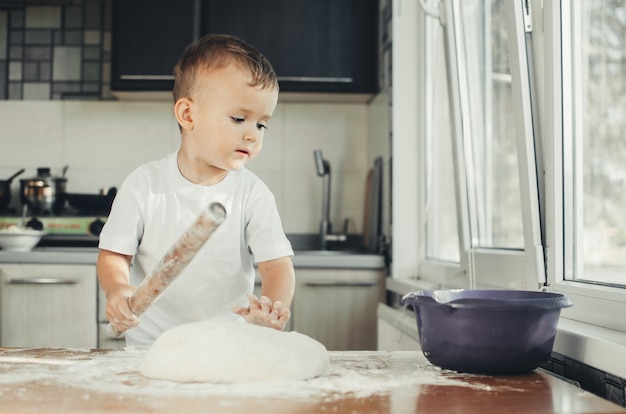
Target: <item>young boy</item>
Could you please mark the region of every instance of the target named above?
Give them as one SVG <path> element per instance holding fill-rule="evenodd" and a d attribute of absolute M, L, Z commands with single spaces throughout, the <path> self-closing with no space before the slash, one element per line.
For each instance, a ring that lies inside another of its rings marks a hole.
<path fill-rule="evenodd" d="M 264 134 L 277 103 L 278 85 L 275 73 L 269 61 L 252 46 L 237 38 L 225 35 L 208 35 L 187 47 L 175 68 L 174 112 L 181 131 L 181 145 L 177 152 L 139 167 L 128 176 L 120 187 L 106 224 L 100 236 L 97 270 L 100 284 L 107 297 L 106 317 L 119 332 L 126 331 L 126 344 L 144 350 L 165 330 L 184 323 L 212 318 L 229 319 L 243 318 L 249 323 L 283 329 L 290 316 L 289 308 L 294 294 L 295 279 L 291 246 L 284 233 L 273 195 L 264 183 L 243 166 L 260 153 Z M 128 299 L 142 280 L 206 206 L 213 202 L 222 202 L 227 212 L 226 219 L 185 269 L 139 319 L 128 307 Z M 262 281 L 262 295 L 260 299 L 252 295 L 255 276 L 254 262 L 258 268 Z"/>

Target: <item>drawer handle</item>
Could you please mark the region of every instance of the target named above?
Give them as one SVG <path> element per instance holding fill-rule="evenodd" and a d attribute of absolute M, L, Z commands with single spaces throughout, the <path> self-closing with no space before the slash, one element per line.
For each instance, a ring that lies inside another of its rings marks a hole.
<path fill-rule="evenodd" d="M 352 77 L 319 77 L 297 76 L 278 76 L 278 82 L 282 81 L 310 83 L 351 83 L 354 81 Z M 120 75 L 120 79 L 125 80 L 173 80 L 176 78 L 172 75 Z"/>
<path fill-rule="evenodd" d="M 9 282 L 10 284 L 33 285 L 71 285 L 78 284 L 79 280 L 75 279 L 53 278 L 33 278 L 31 279 L 18 278 L 14 279 L 10 279 Z"/>
<path fill-rule="evenodd" d="M 121 74 L 120 79 L 125 80 L 173 80 L 176 78 L 172 75 L 122 75 Z"/>
<path fill-rule="evenodd" d="M 334 281 L 330 280 L 328 281 L 312 281 L 303 283 L 305 286 L 316 287 L 372 287 L 378 285 L 378 281 Z"/>
<path fill-rule="evenodd" d="M 297 76 L 278 76 L 278 81 L 309 82 L 314 83 L 312 82 L 327 83 L 353 83 L 353 77 L 319 77 Z"/>

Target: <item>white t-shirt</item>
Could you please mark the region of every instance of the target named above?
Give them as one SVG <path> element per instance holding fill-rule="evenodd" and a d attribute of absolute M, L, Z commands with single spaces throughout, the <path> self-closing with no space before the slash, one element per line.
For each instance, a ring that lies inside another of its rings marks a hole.
<path fill-rule="evenodd" d="M 211 202 L 221 202 L 227 211 L 226 219 L 183 271 L 141 317 L 140 325 L 126 332 L 126 345 L 147 349 L 163 331 L 184 323 L 208 319 L 238 319 L 230 307 L 239 305 L 247 306 L 248 302 L 245 294 L 253 292 L 255 276 L 254 263 L 266 261 L 293 255 L 293 250 L 284 232 L 273 195 L 265 184 L 249 170 L 230 171 L 221 182 L 210 186 L 197 185 L 188 181 L 180 174 L 177 164 L 177 154 L 173 153 L 160 160 L 150 162 L 139 167 L 128 176 L 120 187 L 105 225 L 100 235 L 99 248 L 134 257 L 130 272 L 130 285 L 138 286 L 145 276 L 154 269 L 163 256 Z"/>

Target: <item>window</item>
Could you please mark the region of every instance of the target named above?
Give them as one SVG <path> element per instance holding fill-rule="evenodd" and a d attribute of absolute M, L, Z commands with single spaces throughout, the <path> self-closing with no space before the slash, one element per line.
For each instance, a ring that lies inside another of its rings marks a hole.
<path fill-rule="evenodd" d="M 459 75 L 464 78 L 467 91 L 466 108 L 462 108 L 468 128 L 465 139 L 469 141 L 467 159 L 467 173 L 470 178 L 469 195 L 470 208 L 475 212 L 474 219 L 471 223 L 472 245 L 478 247 L 524 249 L 524 243 L 519 174 L 517 158 L 515 120 L 512 93 L 511 71 L 509 63 L 509 33 L 504 0 L 494 1 L 481 1 L 459 2 L 459 16 L 456 30 L 462 32 L 464 72 Z"/>
<path fill-rule="evenodd" d="M 467 287 L 536 289 L 546 285 L 573 298 L 576 306 L 562 311 L 566 318 L 626 332 L 626 260 L 626 170 L 626 3 L 616 0 L 546 1 L 534 15 L 529 7 L 537 2 L 496 0 L 442 0 L 438 8 L 443 24 L 422 13 L 421 36 L 424 65 L 420 96 L 427 96 L 421 121 L 427 125 L 419 130 L 424 164 L 415 185 L 424 193 L 426 239 L 418 275 L 444 288 Z M 448 269 L 434 265 L 443 261 L 457 262 L 455 278 Z M 448 75 L 444 86 L 441 75 L 442 52 Z M 454 203 L 447 202 L 453 197 L 450 186 L 455 185 Z M 457 238 L 459 249 L 449 248 Z M 450 216 L 454 208 L 457 213 L 456 222 Z M 453 143 L 450 149 L 445 146 L 449 137 Z M 450 170 L 454 173 L 453 183 L 449 181 Z M 447 101 L 441 98 L 447 88 Z M 452 159 L 452 165 L 441 165 Z"/>
<path fill-rule="evenodd" d="M 562 313 L 567 318 L 619 331 L 626 332 L 626 321 L 623 317 L 626 310 L 626 265 L 623 261 L 626 239 L 624 222 L 621 217 L 626 201 L 624 195 L 625 181 L 619 177 L 626 169 L 621 159 L 626 152 L 624 129 L 626 70 L 625 62 L 626 6 L 623 1 L 578 0 L 570 2 L 561 2 L 553 13 L 555 17 L 547 19 L 551 36 L 547 44 L 562 45 L 560 50 L 555 46 L 554 53 L 547 53 L 546 66 L 555 68 L 546 79 L 557 86 L 549 94 L 548 135 L 553 135 L 553 141 L 544 141 L 554 147 L 554 154 L 546 160 L 547 181 L 554 189 L 555 199 L 549 204 L 547 217 L 548 243 L 554 248 L 548 259 L 550 282 L 556 290 L 565 293 L 574 300 L 575 306 Z"/>
<path fill-rule="evenodd" d="M 622 0 L 471 0 L 419 0 L 423 7 L 411 22 L 407 7 L 415 2 L 398 0 L 403 8 L 394 15 L 394 25 L 400 20 L 404 27 L 418 26 L 422 48 L 417 48 L 411 75 L 425 69 L 426 75 L 419 78 L 418 97 L 429 99 L 428 104 L 415 105 L 422 127 L 417 129 L 421 164 L 428 165 L 415 171 L 412 182 L 403 181 L 403 189 L 414 187 L 424 194 L 425 216 L 418 219 L 427 229 L 426 247 L 411 263 L 417 263 L 418 278 L 411 283 L 423 288 L 546 288 L 565 293 L 575 301 L 573 307 L 562 310 L 561 351 L 581 361 L 622 376 L 626 366 L 615 361 L 614 354 L 622 355 L 626 325 L 626 188 L 626 3 Z M 399 224 L 392 236 L 405 231 L 402 245 L 423 244 L 423 233 Z M 456 224 L 445 222 L 451 213 L 449 170 L 454 172 Z M 409 149 L 415 135 L 398 135 L 395 124 L 393 146 Z M 458 257 L 449 247 L 454 225 L 458 230 Z M 441 85 L 441 52 L 448 72 L 446 85 Z M 399 59 L 394 67 L 394 83 L 404 86 L 405 79 L 397 71 Z M 402 56 L 412 56 L 410 46 L 403 42 Z M 445 261 L 456 262 L 456 270 L 440 265 Z M 448 89 L 448 113 L 441 94 Z M 449 135 L 453 147 L 443 146 Z M 451 158 L 453 166 L 439 166 Z M 394 91 L 394 118 L 398 94 Z M 397 256 L 406 261 L 406 249 Z M 439 13 L 440 22 L 432 18 Z M 449 119 L 451 129 L 444 128 Z"/>
<path fill-rule="evenodd" d="M 425 34 L 424 38 L 426 61 L 431 63 L 424 67 L 426 79 L 432 79 L 432 82 L 427 82 L 424 97 L 425 103 L 424 134 L 426 138 L 424 167 L 425 188 L 426 212 L 426 257 L 430 259 L 456 263 L 460 262 L 456 195 L 454 181 L 454 169 L 452 145 L 452 134 L 444 49 L 442 25 L 432 19 L 424 19 Z"/>
<path fill-rule="evenodd" d="M 467 277 L 450 287 L 502 287 L 525 289 L 534 289 L 545 283 L 545 275 L 540 225 L 533 131 L 523 13 L 520 3 L 501 0 L 479 0 L 475 1 L 445 0 L 442 6 L 446 52 L 446 63 L 452 124 L 453 157 L 458 208 L 460 265 Z M 433 143 L 439 138 L 430 129 L 425 141 Z M 523 35 L 517 36 L 516 27 Z"/>
<path fill-rule="evenodd" d="M 564 279 L 613 285 L 626 286 L 626 177 L 626 65 L 626 2 L 619 0 L 572 1 L 570 10 L 564 9 L 564 18 L 571 21 L 569 36 L 563 36 L 567 41 L 566 48 L 572 52 L 563 64 L 565 82 L 563 89 L 573 91 L 564 108 L 568 133 L 563 136 L 564 156 L 566 160 L 564 211 L 566 219 L 565 233 L 566 247 L 564 252 L 565 266 Z"/>

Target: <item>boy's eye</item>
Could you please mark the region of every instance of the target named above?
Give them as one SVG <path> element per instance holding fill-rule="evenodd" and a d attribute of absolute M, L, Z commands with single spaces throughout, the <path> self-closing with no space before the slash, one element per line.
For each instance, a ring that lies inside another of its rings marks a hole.
<path fill-rule="evenodd" d="M 237 124 L 245 122 L 247 120 L 243 117 L 233 116 L 231 116 L 231 120 L 235 123 L 237 123 Z M 263 129 L 267 129 L 268 127 L 266 123 L 257 123 L 256 125 L 257 129 L 261 130 Z"/>

